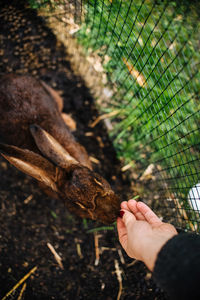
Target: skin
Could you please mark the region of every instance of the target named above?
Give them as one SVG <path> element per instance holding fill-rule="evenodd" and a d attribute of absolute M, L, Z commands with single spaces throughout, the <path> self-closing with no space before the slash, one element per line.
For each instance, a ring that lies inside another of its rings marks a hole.
<path fill-rule="evenodd" d="M 143 261 L 150 271 L 153 271 L 157 256 L 159 252 L 166 242 L 174 236 L 178 234 L 174 226 L 170 224 L 162 222 L 158 217 L 147 205 L 142 202 L 137 202 L 133 200 L 121 202 L 121 212 L 122 218 L 117 218 L 117 225 L 119 240 L 122 246 L 126 252 L 129 257 Z"/>

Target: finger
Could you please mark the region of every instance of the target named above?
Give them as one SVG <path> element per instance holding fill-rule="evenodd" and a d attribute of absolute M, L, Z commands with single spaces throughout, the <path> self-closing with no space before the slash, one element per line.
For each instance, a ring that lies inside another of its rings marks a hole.
<path fill-rule="evenodd" d="M 136 218 L 132 212 L 125 210 L 123 210 L 124 212 L 123 218 L 122 219 L 127 229 L 127 230 L 131 228 L 133 224 L 136 220 Z"/>
<path fill-rule="evenodd" d="M 141 212 L 137 212 L 135 215 L 136 219 L 140 221 L 145 221 L 146 219 L 142 213 Z"/>
<path fill-rule="evenodd" d="M 117 228 L 119 235 L 121 235 L 125 233 L 126 233 L 126 227 L 122 219 L 118 217 L 117 220 Z"/>
<path fill-rule="evenodd" d="M 137 202 L 137 207 L 138 209 L 145 218 L 148 223 L 152 225 L 158 223 L 162 223 L 158 216 L 144 203 L 142 202 Z"/>
<path fill-rule="evenodd" d="M 132 199 L 128 201 L 128 204 L 127 202 L 130 211 L 133 212 L 133 213 L 135 216 L 137 220 L 145 220 L 145 218 L 142 213 L 138 210 L 137 205 L 137 201 L 136 201 Z"/>
<path fill-rule="evenodd" d="M 124 209 L 129 210 L 127 203 L 127 201 L 123 201 L 121 204 L 121 209 Z"/>
<path fill-rule="evenodd" d="M 132 199 L 130 199 L 127 203 L 127 204 L 129 208 L 134 214 L 138 212 L 138 207 L 137 209 L 136 201 Z"/>
<path fill-rule="evenodd" d="M 120 243 L 123 244 L 127 241 L 127 230 L 125 225 L 121 218 L 117 218 L 117 229 Z"/>

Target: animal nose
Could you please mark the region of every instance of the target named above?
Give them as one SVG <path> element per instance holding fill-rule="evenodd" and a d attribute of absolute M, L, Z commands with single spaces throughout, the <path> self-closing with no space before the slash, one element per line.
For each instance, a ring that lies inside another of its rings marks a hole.
<path fill-rule="evenodd" d="M 103 218 L 102 222 L 109 225 L 110 224 L 114 223 L 119 215 L 119 211 L 114 211 L 116 212 L 111 211 L 107 216 L 106 213 L 103 217 Z"/>
<path fill-rule="evenodd" d="M 117 217 L 119 216 L 120 206 L 120 201 L 118 197 L 114 194 L 111 194 L 109 198 L 104 199 L 104 202 L 102 202 L 102 199 L 97 199 L 97 203 L 96 201 L 97 207 L 97 219 L 98 219 L 104 223 L 107 224 L 111 224 L 116 221 Z"/>

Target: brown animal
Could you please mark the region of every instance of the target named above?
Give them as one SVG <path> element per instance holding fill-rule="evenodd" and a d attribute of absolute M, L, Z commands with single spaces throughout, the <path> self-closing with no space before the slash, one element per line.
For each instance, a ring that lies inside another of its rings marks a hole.
<path fill-rule="evenodd" d="M 76 141 L 65 122 L 64 117 L 61 112 L 62 108 L 62 100 L 58 94 L 44 83 L 30 76 L 21 76 L 13 74 L 0 76 L 0 110 L 1 114 L 0 121 L 0 151 L 3 157 L 20 170 L 38 180 L 47 194 L 50 194 L 63 200 L 70 212 L 82 217 L 100 221 L 106 224 L 114 222 L 119 213 L 120 205 L 119 199 L 115 194 L 106 180 L 92 170 L 91 164 L 86 149 Z"/>

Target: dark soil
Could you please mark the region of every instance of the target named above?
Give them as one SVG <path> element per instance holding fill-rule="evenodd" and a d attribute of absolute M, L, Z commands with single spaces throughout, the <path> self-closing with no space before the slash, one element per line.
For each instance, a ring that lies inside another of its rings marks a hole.
<path fill-rule="evenodd" d="M 115 262 L 117 261 L 122 272 L 122 282 L 123 288 L 121 299 L 165 299 L 165 295 L 159 290 L 153 281 L 149 272 L 140 261 L 130 266 L 131 261 L 123 251 L 118 241 L 116 230 L 103 230 L 97 231 L 99 238 L 99 249 L 106 247 L 100 256 L 99 264 L 95 266 L 95 259 L 94 232 L 88 232 L 89 229 L 99 228 L 103 225 L 89 220 L 85 221 L 72 215 L 67 211 L 62 203 L 49 198 L 40 191 L 36 182 L 31 178 L 20 172 L 1 158 L 0 163 L 0 266 L 0 294 L 1 298 L 30 271 L 33 267 L 37 266 L 37 270 L 26 281 L 27 285 L 25 290 L 20 298 L 21 284 L 8 299 L 110 299 L 117 299 L 119 284 L 115 270 Z M 89 154 L 99 160 L 100 164 L 93 164 L 94 169 L 105 177 L 111 184 L 114 190 L 125 200 L 133 196 L 128 180 L 121 175 L 121 169 L 111 142 L 103 125 L 99 123 L 95 128 L 91 129 L 88 124 L 98 116 L 93 98 L 80 77 L 74 75 L 62 44 L 58 42 L 42 18 L 37 16 L 37 13 L 16 1 L 11 4 L 8 0 L 9 4 L 0 3 L 0 73 L 7 73 L 30 74 L 43 80 L 57 90 L 62 92 L 64 100 L 64 111 L 71 114 L 77 124 L 76 137 L 86 148 Z M 64 269 L 60 268 L 46 243 L 50 243 L 61 257 Z M 120 255 L 121 250 L 125 262 Z"/>

